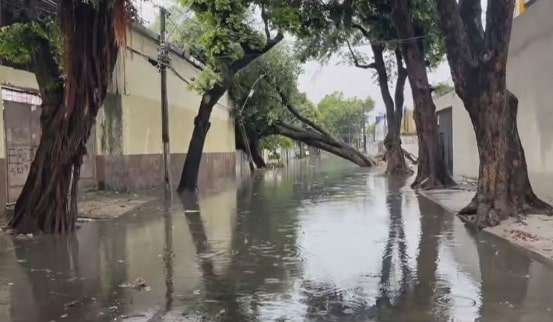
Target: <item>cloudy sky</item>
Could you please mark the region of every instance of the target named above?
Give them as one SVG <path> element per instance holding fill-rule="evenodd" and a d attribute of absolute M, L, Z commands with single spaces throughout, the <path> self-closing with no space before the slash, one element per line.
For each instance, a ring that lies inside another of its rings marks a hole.
<path fill-rule="evenodd" d="M 329 62 L 323 65 L 316 62 L 310 62 L 304 65 L 304 71 L 300 78 L 300 90 L 307 93 L 309 99 L 316 103 L 320 101 L 324 96 L 335 91 L 342 91 L 346 97 L 355 97 L 364 98 L 368 96 L 372 97 L 375 102 L 375 108 L 380 111 L 385 111 L 379 88 L 373 75 L 373 70 L 360 69 L 342 62 L 340 58 L 334 57 Z M 448 65 L 444 62 L 429 74 L 431 84 L 435 84 L 439 82 L 444 82 L 451 83 L 451 77 Z M 407 108 L 412 108 L 412 101 L 410 88 L 406 85 L 405 94 L 405 104 Z"/>

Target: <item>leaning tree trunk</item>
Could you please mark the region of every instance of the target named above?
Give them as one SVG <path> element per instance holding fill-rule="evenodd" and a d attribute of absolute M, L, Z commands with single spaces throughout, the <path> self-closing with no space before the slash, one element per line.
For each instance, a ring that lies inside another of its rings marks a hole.
<path fill-rule="evenodd" d="M 417 130 L 419 150 L 418 169 L 416 178 L 412 185 L 414 188 L 433 189 L 454 185 L 455 183 L 448 172 L 443 155 L 440 153 L 439 138 L 439 133 L 436 114 L 436 107 L 431 96 L 431 87 L 428 78 L 423 46 L 420 40 L 416 38 L 415 26 L 409 13 L 409 4 L 405 1 L 393 0 L 392 17 L 396 31 L 401 38 L 410 40 L 402 43 L 401 48 L 406 64 L 415 107 L 414 116 Z"/>
<path fill-rule="evenodd" d="M 253 160 L 259 170 L 267 167 L 266 163 L 263 157 L 262 151 L 259 145 L 259 139 L 255 138 L 251 138 L 253 139 L 250 139 L 250 148 L 252 155 Z"/>
<path fill-rule="evenodd" d="M 347 144 L 330 139 L 322 134 L 306 130 L 283 123 L 278 123 L 273 126 L 274 134 L 278 134 L 299 142 L 325 151 L 350 161 L 360 166 L 365 167 L 374 166 L 374 162 L 357 150 Z"/>
<path fill-rule="evenodd" d="M 213 108 L 226 91 L 225 87 L 217 84 L 214 88 L 208 91 L 203 95 L 198 113 L 194 120 L 194 128 L 182 172 L 180 182 L 178 188 L 178 192 L 189 191 L 193 191 L 196 189 L 197 185 L 203 151 L 206 138 L 211 124 L 210 121 L 210 116 Z"/>
<path fill-rule="evenodd" d="M 48 233 L 66 233 L 74 230 L 77 216 L 77 190 L 81 164 L 83 156 L 86 152 L 86 144 L 99 109 L 105 97 L 108 84 L 111 79 L 117 56 L 119 44 L 123 43 L 126 30 L 126 4 L 124 0 L 110 1 L 101 1 L 94 6 L 79 0 L 63 0 L 60 4 L 60 18 L 64 40 L 64 60 L 65 83 L 63 100 L 55 100 L 49 94 L 44 97 L 43 109 L 41 119 L 42 133 L 40 142 L 27 179 L 9 222 L 9 227 L 20 233 L 30 233 L 40 231 Z"/>
<path fill-rule="evenodd" d="M 513 94 L 507 91 L 503 95 L 486 91 L 481 96 L 473 101 L 473 106 L 468 108 L 475 113 L 470 113 L 473 126 L 475 130 L 480 161 L 479 176 L 477 192 L 471 203 L 460 212 L 460 218 L 465 222 L 477 228 L 481 228 L 498 225 L 501 221 L 511 217 L 519 218 L 525 214 L 553 214 L 553 209 L 535 195 L 529 180 L 525 155 L 520 139 L 517 126 L 517 116 L 518 100 Z M 486 106 L 486 108 L 478 108 L 478 106 Z"/>

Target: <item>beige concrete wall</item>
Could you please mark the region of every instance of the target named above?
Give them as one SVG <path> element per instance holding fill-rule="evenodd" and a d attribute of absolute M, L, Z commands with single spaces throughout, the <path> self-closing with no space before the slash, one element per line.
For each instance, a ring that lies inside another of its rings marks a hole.
<path fill-rule="evenodd" d="M 468 114 L 464 108 L 463 103 L 453 91 L 439 98 L 435 99 L 436 106 L 438 111 L 452 107 L 452 118 L 453 154 L 453 171 L 455 175 L 475 178 L 478 176 L 479 160 L 475 134 Z"/>
<path fill-rule="evenodd" d="M 0 65 L 0 87 L 5 86 L 34 90 L 38 91 L 38 84 L 35 75 L 32 73 Z M 5 136 L 4 125 L 4 120 L 3 113 L 0 113 L 0 158 L 6 158 Z M 0 107 L 3 112 L 4 107 L 2 100 L 0 98 Z"/>
<path fill-rule="evenodd" d="M 123 151 L 124 155 L 143 154 L 158 154 L 162 152 L 161 131 L 160 78 L 157 68 L 153 66 L 142 56 L 127 49 L 126 55 L 119 60 L 113 90 L 122 95 L 123 144 Z M 172 153 L 186 153 L 193 128 L 193 121 L 199 107 L 201 96 L 190 88 L 172 72 L 168 70 L 169 123 Z M 204 152 L 234 152 L 235 148 L 233 120 L 230 115 L 230 105 L 226 94 L 214 108 L 211 119 L 212 123 L 206 142 Z M 150 57 L 157 57 L 157 45 L 152 39 L 137 32 L 133 32 L 130 38 L 129 47 Z M 200 72 L 190 63 L 173 53 L 171 57 L 171 62 L 180 75 L 192 80 Z"/>
<path fill-rule="evenodd" d="M 523 15 L 515 18 L 511 39 L 507 78 L 508 88 L 519 98 L 518 125 L 522 143 L 525 149 L 529 172 L 531 182 L 538 194 L 549 199 L 553 199 L 553 72 L 553 20 L 550 15 L 553 11 L 553 1 L 536 1 Z M 453 94 L 449 94 L 436 101 L 439 110 L 453 105 L 453 124 L 454 170 L 455 174 L 473 177 L 478 177 L 478 157 L 474 132 L 467 113 L 464 109 L 461 101 Z"/>

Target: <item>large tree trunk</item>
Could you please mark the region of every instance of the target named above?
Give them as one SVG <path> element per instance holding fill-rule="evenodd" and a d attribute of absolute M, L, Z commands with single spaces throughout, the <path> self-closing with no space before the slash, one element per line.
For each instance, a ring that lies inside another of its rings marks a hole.
<path fill-rule="evenodd" d="M 553 208 L 538 198 L 534 193 L 528 177 L 527 165 L 517 126 L 517 117 L 518 99 L 506 88 L 506 75 L 514 5 L 514 1 L 490 1 L 486 13 L 486 30 L 482 24 L 481 15 L 481 3 L 476 1 L 466 1 L 459 3 L 453 0 L 437 0 L 440 19 L 440 28 L 445 36 L 448 58 L 457 95 L 462 99 L 475 130 L 480 162 L 477 192 L 470 204 L 461 211 L 459 215 L 464 222 L 478 229 L 499 224 L 503 220 L 510 217 L 521 217 L 526 214 L 553 214 Z"/>
<path fill-rule="evenodd" d="M 296 141 L 302 142 L 310 146 L 315 147 L 350 161 L 362 167 L 369 167 L 374 165 L 374 162 L 364 155 L 347 144 L 332 140 L 322 134 L 306 130 L 282 123 L 279 123 L 274 126 L 274 134 L 282 135 Z"/>
<path fill-rule="evenodd" d="M 263 157 L 262 151 L 259 145 L 259 141 L 257 138 L 254 138 L 250 139 L 250 149 L 252 153 L 252 157 L 255 164 L 256 164 L 257 168 L 262 169 L 267 167 L 265 161 Z"/>
<path fill-rule="evenodd" d="M 115 3 L 102 1 L 95 6 L 77 0 L 62 0 L 60 11 L 60 19 L 65 42 L 64 47 L 65 55 L 64 70 L 66 76 L 63 99 L 59 98 L 59 93 L 54 93 L 43 87 L 43 109 L 41 119 L 42 133 L 40 142 L 25 185 L 17 201 L 14 213 L 8 225 L 18 233 L 30 233 L 40 231 L 48 233 L 66 233 L 74 230 L 77 216 L 77 190 L 81 164 L 83 156 L 86 152 L 86 144 L 98 110 L 102 103 L 115 65 L 118 49 L 116 32 L 122 32 L 114 24 L 115 19 L 120 18 L 126 20 L 124 0 L 119 0 Z"/>
<path fill-rule="evenodd" d="M 401 48 L 406 64 L 415 107 L 414 116 L 417 130 L 419 150 L 418 169 L 416 178 L 412 186 L 416 188 L 433 189 L 454 185 L 455 183 L 448 172 L 443 156 L 440 152 L 439 145 L 439 133 L 436 114 L 436 108 L 431 95 L 431 87 L 428 78 L 424 50 L 420 39 L 416 39 L 419 34 L 415 32 L 415 27 L 410 14 L 408 0 L 393 0 L 392 17 L 395 28 L 400 38 L 411 39 L 402 43 Z"/>
<path fill-rule="evenodd" d="M 447 170 L 443 156 L 440 152 L 439 139 L 439 133 L 436 114 L 435 112 L 436 108 L 431 96 L 430 84 L 429 83 L 423 62 L 418 62 L 410 75 L 410 80 L 415 107 L 414 115 L 418 138 L 418 148 L 419 150 L 417 175 L 412 185 L 414 188 L 431 189 L 436 189 L 454 185 L 455 183 Z"/>
<path fill-rule="evenodd" d="M 476 104 L 468 108 L 476 113 L 471 113 L 472 124 L 475 130 L 480 161 L 478 187 L 477 192 L 471 203 L 461 211 L 460 218 L 465 222 L 479 228 L 498 225 L 501 221 L 510 217 L 520 217 L 526 213 L 539 214 L 553 214 L 553 208 L 538 198 L 534 193 L 528 177 L 527 165 L 517 126 L 517 116 L 518 100 L 513 94 L 507 91 L 503 95 L 490 91 L 471 101 Z M 486 106 L 486 108 L 477 108 L 480 106 Z"/>
<path fill-rule="evenodd" d="M 182 172 L 180 182 L 178 188 L 179 192 L 186 191 L 194 191 L 197 187 L 199 172 L 205 141 L 211 124 L 210 121 L 210 116 L 214 106 L 224 94 L 226 90 L 224 86 L 220 85 L 216 85 L 214 88 L 208 91 L 203 95 L 198 113 L 194 120 L 194 128 Z"/>

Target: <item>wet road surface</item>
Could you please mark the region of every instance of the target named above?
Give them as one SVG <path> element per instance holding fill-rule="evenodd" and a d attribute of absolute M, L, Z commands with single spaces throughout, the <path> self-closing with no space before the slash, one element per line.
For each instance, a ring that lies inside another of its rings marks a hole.
<path fill-rule="evenodd" d="M 499 240 L 485 234 L 474 235 L 465 229 L 458 219 L 405 186 L 405 180 L 388 178 L 373 171 L 360 169 L 336 161 L 309 161 L 284 169 L 264 172 L 238 183 L 220 184 L 218 191 L 202 195 L 197 202 L 177 199 L 169 207 L 154 201 L 138 211 L 115 220 L 84 223 L 76 234 L 66 238 L 49 236 L 17 241 L 0 234 L 0 321 L 383 321 L 553 321 L 553 269 Z"/>

